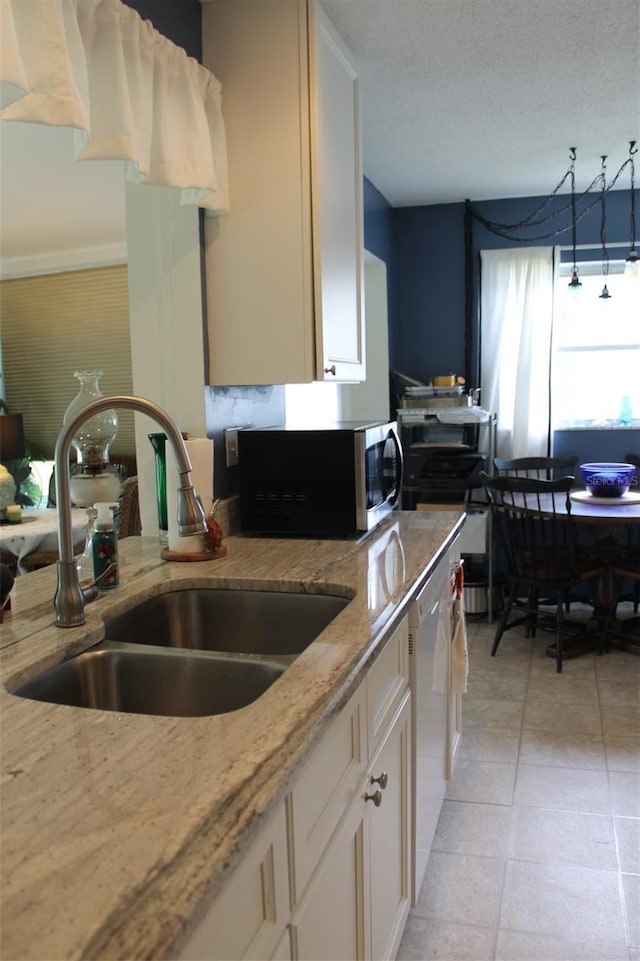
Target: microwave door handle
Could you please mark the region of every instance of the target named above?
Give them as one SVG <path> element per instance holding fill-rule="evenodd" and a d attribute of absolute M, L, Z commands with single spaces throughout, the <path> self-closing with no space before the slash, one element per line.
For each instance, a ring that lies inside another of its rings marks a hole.
<path fill-rule="evenodd" d="M 391 430 L 391 434 L 396 451 L 396 459 L 397 469 L 395 483 L 396 484 L 395 489 L 389 499 L 395 501 L 399 499 L 401 492 L 404 466 L 403 461 L 403 452 L 399 437 L 395 430 Z"/>

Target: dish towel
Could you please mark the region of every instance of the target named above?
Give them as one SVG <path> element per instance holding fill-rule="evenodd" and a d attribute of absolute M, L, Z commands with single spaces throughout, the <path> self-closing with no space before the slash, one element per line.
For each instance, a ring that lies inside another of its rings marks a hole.
<path fill-rule="evenodd" d="M 453 624 L 451 671 L 451 693 L 466 693 L 469 666 L 467 637 L 463 593 L 455 599 L 452 612 Z"/>
<path fill-rule="evenodd" d="M 451 643 L 447 622 L 448 618 L 439 617 L 436 630 L 436 639 L 434 655 L 432 691 L 437 694 L 447 695 L 447 689 L 450 669 L 448 664 L 449 652 L 449 647 Z"/>

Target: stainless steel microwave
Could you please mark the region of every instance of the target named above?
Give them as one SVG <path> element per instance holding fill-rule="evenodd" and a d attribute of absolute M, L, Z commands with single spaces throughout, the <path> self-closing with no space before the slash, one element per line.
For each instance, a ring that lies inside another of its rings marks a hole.
<path fill-rule="evenodd" d="M 402 474 L 402 450 L 395 422 L 365 424 L 346 422 L 307 429 L 280 427 L 241 430 L 238 435 L 241 529 L 246 532 L 298 536 L 353 537 L 370 531 L 397 506 L 401 494 Z"/>

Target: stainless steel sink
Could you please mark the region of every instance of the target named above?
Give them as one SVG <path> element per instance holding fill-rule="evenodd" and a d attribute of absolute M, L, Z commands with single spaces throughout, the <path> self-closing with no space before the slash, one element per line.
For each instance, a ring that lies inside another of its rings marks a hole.
<path fill-rule="evenodd" d="M 350 600 L 340 596 L 234 589 L 188 589 L 158 595 L 105 622 L 106 641 L 50 670 L 11 692 L 18 697 L 71 706 L 150 715 L 181 716 L 206 716 L 231 712 L 252 703 L 274 683 L 291 661 L 313 641 Z"/>
<path fill-rule="evenodd" d="M 349 602 L 348 598 L 331 595 L 234 589 L 189 589 L 175 590 L 149 599 L 118 616 L 105 621 L 105 637 L 110 640 L 129 643 L 159 645 L 165 647 L 241 653 L 257 655 L 293 657 L 300 653 L 312 642 Z"/>
<path fill-rule="evenodd" d="M 140 649 L 106 642 L 57 666 L 13 691 L 13 695 L 34 700 L 78 707 L 139 714 L 188 717 L 223 714 L 243 707 L 258 699 L 285 670 L 285 666 L 265 660 L 177 651 Z"/>

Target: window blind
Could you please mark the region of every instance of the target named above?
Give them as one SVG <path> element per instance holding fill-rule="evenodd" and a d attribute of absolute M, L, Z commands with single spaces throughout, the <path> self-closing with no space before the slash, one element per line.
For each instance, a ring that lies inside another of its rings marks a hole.
<path fill-rule="evenodd" d="M 127 265 L 104 267 L 9 279 L 0 282 L 0 327 L 6 404 L 11 413 L 23 413 L 25 436 L 35 457 L 52 458 L 66 408 L 80 389 L 80 383 L 73 375 L 76 370 L 103 370 L 99 385 L 103 394 L 132 393 L 132 380 Z M 133 412 L 118 410 L 119 429 L 111 449 L 112 462 L 117 454 L 130 455 L 135 453 Z"/>

